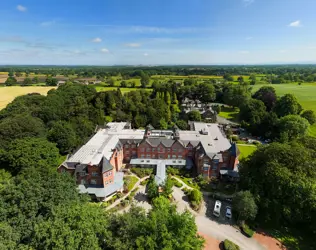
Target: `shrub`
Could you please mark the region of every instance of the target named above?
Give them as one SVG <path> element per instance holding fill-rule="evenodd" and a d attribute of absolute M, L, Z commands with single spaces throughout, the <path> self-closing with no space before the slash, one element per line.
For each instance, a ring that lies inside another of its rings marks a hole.
<path fill-rule="evenodd" d="M 232 242 L 226 239 L 224 241 L 224 249 L 227 250 L 239 250 L 240 248 L 239 246 Z"/>
<path fill-rule="evenodd" d="M 121 203 L 123 207 L 126 207 L 129 203 L 129 201 L 127 200 L 122 200 Z"/>
<path fill-rule="evenodd" d="M 258 141 L 254 141 L 253 144 L 258 146 L 258 145 L 262 144 Z"/>
<path fill-rule="evenodd" d="M 133 189 L 133 188 L 137 182 L 139 180 L 134 176 L 126 176 L 124 179 L 124 187 L 126 192 L 128 192 Z"/>
<path fill-rule="evenodd" d="M 147 184 L 149 180 L 150 179 L 145 179 L 147 180 L 142 181 L 140 184 L 144 186 L 147 185 Z"/>
<path fill-rule="evenodd" d="M 239 141 L 239 136 L 235 135 L 234 135 L 231 137 L 232 141 L 236 142 Z"/>
<path fill-rule="evenodd" d="M 241 228 L 244 233 L 245 234 L 250 238 L 254 235 L 254 231 L 250 228 L 249 227 L 248 225 L 244 224 L 243 224 Z"/>
<path fill-rule="evenodd" d="M 179 175 L 180 174 L 180 170 L 171 166 L 169 166 L 166 171 L 168 175 L 169 174 L 174 175 Z"/>
<path fill-rule="evenodd" d="M 146 168 L 134 167 L 130 169 L 132 170 L 131 171 L 139 177 L 142 178 L 146 176 L 151 175 L 153 173 L 153 169 L 151 168 Z"/>
<path fill-rule="evenodd" d="M 178 180 L 174 179 L 173 180 L 174 186 L 179 187 L 177 188 L 181 188 L 183 186 L 182 183 L 181 184 Z"/>

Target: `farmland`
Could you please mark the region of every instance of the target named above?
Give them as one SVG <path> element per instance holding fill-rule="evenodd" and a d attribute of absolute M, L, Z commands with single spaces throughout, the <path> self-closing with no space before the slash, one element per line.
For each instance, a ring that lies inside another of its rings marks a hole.
<path fill-rule="evenodd" d="M 23 95 L 30 93 L 39 93 L 43 95 L 46 95 L 48 91 L 55 88 L 56 87 L 39 87 L 33 86 L 29 87 L 11 86 L 13 87 L 0 87 L 0 110 L 6 107 L 7 104 L 13 101 L 15 97 Z"/>

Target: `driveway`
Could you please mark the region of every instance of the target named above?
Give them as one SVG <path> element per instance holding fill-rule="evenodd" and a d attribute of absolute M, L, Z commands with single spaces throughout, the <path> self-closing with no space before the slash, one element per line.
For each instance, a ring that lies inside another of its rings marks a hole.
<path fill-rule="evenodd" d="M 253 238 L 248 238 L 243 235 L 240 231 L 229 225 L 229 221 L 224 224 L 221 222 L 217 222 L 212 219 L 212 217 L 208 218 L 206 214 L 210 209 L 207 208 L 208 200 L 202 204 L 201 210 L 198 212 L 193 211 L 190 207 L 187 198 L 181 189 L 174 187 L 173 197 L 176 201 L 177 205 L 177 210 L 180 212 L 186 211 L 184 210 L 187 209 L 195 216 L 195 221 L 199 232 L 204 235 L 209 236 L 220 241 L 228 239 L 235 243 L 239 245 L 242 250 L 263 250 L 267 249 L 260 244 Z"/>

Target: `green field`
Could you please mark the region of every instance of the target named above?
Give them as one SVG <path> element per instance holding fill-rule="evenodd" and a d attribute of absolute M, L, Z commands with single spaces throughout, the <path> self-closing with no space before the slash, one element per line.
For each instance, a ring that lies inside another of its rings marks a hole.
<path fill-rule="evenodd" d="M 94 86 L 97 91 L 98 92 L 109 91 L 113 90 L 117 90 L 119 88 L 117 87 L 108 87 L 98 86 Z M 146 88 L 145 89 L 141 88 L 120 88 L 120 89 L 122 93 L 122 94 L 132 91 L 139 90 L 152 91 L 152 89 Z"/>
<path fill-rule="evenodd" d="M 278 96 L 281 96 L 288 93 L 295 95 L 300 103 L 303 107 L 305 109 L 313 110 L 316 114 L 316 84 L 310 83 L 304 83 L 301 85 L 296 84 L 298 83 L 293 83 L 289 84 L 278 84 L 268 85 L 271 86 L 275 89 Z M 316 124 L 314 124 L 314 125 L 310 127 L 309 131 L 311 135 L 316 137 Z M 253 92 L 257 91 L 257 90 L 263 86 L 268 86 L 266 85 L 254 85 L 253 88 Z"/>
<path fill-rule="evenodd" d="M 221 112 L 219 113 L 219 117 L 220 116 L 226 119 L 236 122 L 238 122 L 238 118 L 239 110 L 238 108 L 228 107 L 221 107 Z"/>
<path fill-rule="evenodd" d="M 254 152 L 257 148 L 256 146 L 252 145 L 242 145 L 238 144 L 237 146 L 240 152 L 239 160 L 240 159 L 247 158 L 248 156 Z"/>

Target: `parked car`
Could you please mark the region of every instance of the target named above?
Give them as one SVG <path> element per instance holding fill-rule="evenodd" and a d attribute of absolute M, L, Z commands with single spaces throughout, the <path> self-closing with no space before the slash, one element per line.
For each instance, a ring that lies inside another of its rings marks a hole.
<path fill-rule="evenodd" d="M 220 215 L 221 206 L 221 202 L 217 200 L 216 200 L 213 213 L 214 216 L 219 217 Z"/>
<path fill-rule="evenodd" d="M 231 219 L 232 218 L 232 214 L 231 207 L 227 206 L 226 209 L 226 218 Z"/>

